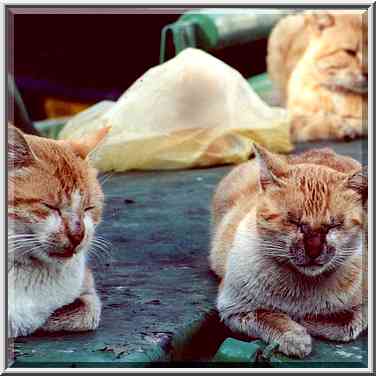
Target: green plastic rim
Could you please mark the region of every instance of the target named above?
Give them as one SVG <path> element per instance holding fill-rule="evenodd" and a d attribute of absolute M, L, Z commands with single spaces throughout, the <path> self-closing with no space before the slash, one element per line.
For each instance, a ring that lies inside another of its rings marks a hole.
<path fill-rule="evenodd" d="M 208 49 L 212 49 L 216 47 L 219 43 L 219 34 L 216 26 L 213 19 L 209 13 L 207 13 L 196 11 L 188 12 L 181 16 L 178 22 L 190 22 L 194 24 L 198 25 L 197 30 L 197 39 L 201 48 Z"/>

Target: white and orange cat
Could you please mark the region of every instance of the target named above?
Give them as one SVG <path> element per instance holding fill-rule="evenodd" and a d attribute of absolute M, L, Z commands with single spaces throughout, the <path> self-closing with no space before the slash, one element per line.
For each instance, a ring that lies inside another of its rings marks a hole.
<path fill-rule="evenodd" d="M 270 153 L 263 148 L 255 145 L 256 158 L 237 167 L 221 181 L 214 195 L 212 216 L 213 228 L 211 251 L 209 259 L 212 270 L 221 278 L 217 303 L 220 316 L 226 325 L 234 331 L 270 342 L 277 341 L 280 350 L 287 355 L 303 357 L 310 353 L 312 344 L 311 335 L 333 340 L 348 341 L 356 338 L 367 326 L 367 249 L 366 245 L 367 223 L 367 170 L 351 158 L 338 155 L 329 149 L 314 150 L 295 156 L 281 156 Z"/>
<path fill-rule="evenodd" d="M 83 331 L 97 328 L 101 312 L 101 303 L 95 289 L 93 276 L 86 264 L 86 256 L 94 237 L 95 227 L 100 221 L 103 202 L 103 194 L 96 176 L 96 170 L 89 165 L 86 156 L 103 138 L 109 130 L 105 127 L 95 134 L 79 141 L 57 141 L 24 134 L 14 126 L 8 125 L 8 320 L 8 333 L 10 337 L 24 336 L 32 333 L 39 328 L 49 331 Z"/>
<path fill-rule="evenodd" d="M 368 65 L 368 32 L 367 13 L 354 10 L 340 11 L 310 11 L 289 16 L 281 20 L 272 31 L 268 44 L 268 55 L 267 59 L 268 73 L 274 84 L 280 91 L 292 119 L 292 138 L 296 141 L 305 141 L 323 139 L 351 139 L 367 135 Z"/>

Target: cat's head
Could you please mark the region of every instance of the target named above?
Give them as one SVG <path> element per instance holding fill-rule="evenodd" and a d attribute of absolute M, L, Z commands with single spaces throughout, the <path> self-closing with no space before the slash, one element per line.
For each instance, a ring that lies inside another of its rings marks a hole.
<path fill-rule="evenodd" d="M 332 90 L 344 90 L 359 93 L 367 93 L 368 83 L 368 62 L 367 58 L 368 50 L 368 27 L 366 13 L 354 13 L 355 11 L 330 12 L 322 11 L 316 11 L 305 14 L 306 20 L 312 32 L 312 37 L 308 48 L 311 61 L 315 72 L 320 84 Z"/>
<path fill-rule="evenodd" d="M 103 203 L 103 194 L 97 178 L 97 172 L 89 163 L 86 157 L 91 150 L 101 141 L 108 131 L 106 127 L 95 134 L 77 141 L 58 141 L 34 136 L 24 135 L 20 130 L 9 124 L 8 131 L 8 240 L 10 252 L 15 260 L 23 255 L 50 262 L 61 262 L 71 259 L 74 255 L 87 250 L 94 236 L 94 228 L 100 221 Z"/>
<path fill-rule="evenodd" d="M 365 226 L 365 202 L 367 198 L 367 172 L 365 168 L 349 173 L 342 173 L 321 165 L 309 164 L 289 164 L 284 160 L 260 147 L 255 146 L 260 172 L 259 178 L 260 188 L 263 192 L 257 204 L 257 231 L 260 242 L 260 250 L 277 262 L 284 264 L 308 276 L 316 276 L 326 271 L 338 269 L 353 256 L 361 254 L 363 245 Z"/>

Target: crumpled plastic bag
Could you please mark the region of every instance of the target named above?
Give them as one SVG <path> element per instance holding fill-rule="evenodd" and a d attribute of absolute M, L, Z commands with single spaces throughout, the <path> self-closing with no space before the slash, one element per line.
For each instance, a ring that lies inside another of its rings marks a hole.
<path fill-rule="evenodd" d="M 259 98 L 239 72 L 211 55 L 201 50 L 188 48 L 174 58 L 149 70 L 133 84 L 116 102 L 106 101 L 97 104 L 72 118 L 61 131 L 59 139 L 77 139 L 102 127 L 112 126 L 108 136 L 90 156 L 96 168 L 102 171 L 148 170 L 157 169 L 177 169 L 209 166 L 241 162 L 249 159 L 252 152 L 252 141 L 256 142 L 275 152 L 289 152 L 292 148 L 289 133 L 290 126 L 287 112 L 280 108 L 271 108 Z"/>

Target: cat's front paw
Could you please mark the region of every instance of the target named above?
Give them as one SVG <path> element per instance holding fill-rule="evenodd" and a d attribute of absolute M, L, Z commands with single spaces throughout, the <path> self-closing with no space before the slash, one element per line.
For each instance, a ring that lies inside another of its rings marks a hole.
<path fill-rule="evenodd" d="M 321 317 L 307 318 L 300 322 L 308 331 L 311 335 L 334 341 L 347 342 L 354 340 L 368 327 L 367 310 L 367 306 L 357 306 L 351 311 L 338 313 L 331 315 L 326 315 Z"/>
<path fill-rule="evenodd" d="M 359 138 L 367 134 L 365 125 L 363 125 L 361 121 L 343 121 L 338 126 L 335 133 L 336 133 L 336 138 L 342 140 L 347 141 L 351 141 L 355 139 Z"/>
<path fill-rule="evenodd" d="M 38 315 L 34 313 L 33 315 L 27 315 L 19 316 L 15 319 L 11 314 L 8 318 L 8 338 L 15 338 L 21 336 L 25 336 L 29 335 L 39 328 L 42 324 L 45 319 L 45 317 L 41 315 L 38 318 Z"/>
<path fill-rule="evenodd" d="M 346 128 L 342 133 L 341 137 L 343 140 L 348 142 L 356 139 L 362 136 L 362 133 L 355 129 L 351 128 Z"/>
<path fill-rule="evenodd" d="M 83 295 L 74 302 L 57 310 L 51 315 L 43 326 L 42 329 L 49 332 L 66 331 L 70 331 L 74 332 L 79 331 L 89 331 L 97 329 L 99 325 L 101 313 L 101 306 L 99 298 L 95 295 Z"/>
<path fill-rule="evenodd" d="M 304 327 L 300 327 L 286 332 L 278 339 L 279 346 L 279 350 L 283 353 L 288 356 L 296 356 L 300 358 L 303 358 L 311 353 L 312 347 L 312 339 Z"/>
<path fill-rule="evenodd" d="M 322 332 L 322 337 L 324 337 L 327 339 L 335 341 L 344 342 L 349 342 L 356 339 L 362 332 L 364 328 L 363 327 L 360 323 L 351 323 L 351 324 L 338 328 L 338 327 L 333 330 L 329 329 L 326 331 Z"/>

